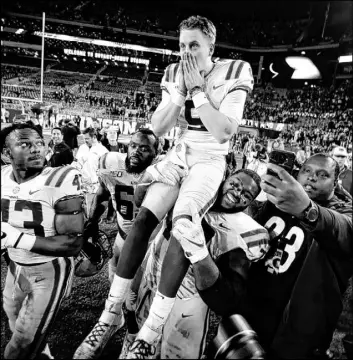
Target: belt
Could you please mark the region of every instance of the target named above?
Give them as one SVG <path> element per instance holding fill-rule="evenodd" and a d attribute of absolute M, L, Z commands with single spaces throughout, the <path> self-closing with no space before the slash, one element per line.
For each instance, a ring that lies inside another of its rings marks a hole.
<path fill-rule="evenodd" d="M 194 126 L 192 125 L 188 125 L 187 129 L 189 130 L 196 131 L 208 131 L 205 126 L 199 125 Z"/>

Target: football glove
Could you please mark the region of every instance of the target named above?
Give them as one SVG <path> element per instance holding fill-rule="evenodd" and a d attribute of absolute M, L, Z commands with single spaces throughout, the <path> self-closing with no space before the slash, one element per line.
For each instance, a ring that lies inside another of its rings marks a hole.
<path fill-rule="evenodd" d="M 175 164 L 169 161 L 162 161 L 154 165 L 149 166 L 146 171 L 152 178 L 152 182 L 160 182 L 170 186 L 174 186 L 180 183 L 181 179 L 187 174 L 186 170 Z"/>
<path fill-rule="evenodd" d="M 1 222 L 1 250 L 8 248 L 15 248 L 22 249 L 30 251 L 33 248 L 36 238 L 35 236 L 26 234 L 17 229 L 6 222 Z"/>
<path fill-rule="evenodd" d="M 178 219 L 175 223 L 172 230 L 172 234 L 180 244 L 184 251 L 186 258 L 193 264 L 202 260 L 206 258 L 210 254 L 207 247 L 203 229 L 201 225 L 201 219 L 197 211 L 196 206 L 189 205 L 191 211 L 192 221 L 188 220 L 190 219 L 182 218 Z"/>
<path fill-rule="evenodd" d="M 84 225 L 83 236 L 85 240 L 90 239 L 88 238 L 93 238 L 93 239 L 98 237 L 99 228 L 98 221 L 92 220 L 93 219 L 88 219 L 85 223 Z"/>
<path fill-rule="evenodd" d="M 99 230 L 96 236 L 90 236 L 90 239 L 84 244 L 80 253 L 75 259 L 75 275 L 79 277 L 89 277 L 94 275 L 98 273 L 113 255 L 113 248 L 107 236 L 103 231 Z"/>

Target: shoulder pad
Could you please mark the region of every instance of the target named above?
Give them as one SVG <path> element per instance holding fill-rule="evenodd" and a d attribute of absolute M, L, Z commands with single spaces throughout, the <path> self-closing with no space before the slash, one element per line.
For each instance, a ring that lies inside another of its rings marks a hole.
<path fill-rule="evenodd" d="M 238 79 L 245 64 L 245 62 L 240 60 L 235 60 L 231 62 L 230 62 L 227 73 L 226 72 L 225 80 Z"/>
<path fill-rule="evenodd" d="M 167 82 L 175 82 L 176 80 L 177 71 L 178 71 L 180 64 L 178 63 L 174 63 L 169 65 L 168 66 L 165 71 L 165 79 L 163 79 Z"/>
<path fill-rule="evenodd" d="M 106 164 L 107 160 L 107 157 L 109 153 L 106 153 L 99 158 L 99 162 L 98 169 L 105 169 L 107 168 Z"/>
<path fill-rule="evenodd" d="M 120 169 L 120 171 L 122 167 L 125 168 L 125 162 L 126 154 L 124 154 L 117 152 L 109 152 L 100 157 L 99 163 L 99 167 L 97 167 L 101 170 L 116 170 Z"/>
<path fill-rule="evenodd" d="M 74 167 L 67 165 L 69 166 L 64 166 L 56 168 L 52 168 L 53 171 L 50 173 L 47 179 L 44 184 L 44 186 L 56 187 L 60 187 L 61 185 L 68 176 L 69 172 L 73 172 L 77 173 L 77 171 Z"/>

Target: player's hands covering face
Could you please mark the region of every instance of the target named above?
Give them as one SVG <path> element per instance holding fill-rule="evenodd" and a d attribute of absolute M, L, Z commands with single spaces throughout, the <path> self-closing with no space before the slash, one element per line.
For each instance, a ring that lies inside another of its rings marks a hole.
<path fill-rule="evenodd" d="M 181 65 L 182 63 L 182 70 L 186 87 L 189 91 L 196 86 L 198 86 L 202 87 L 204 84 L 204 70 L 200 73 L 196 60 L 195 56 L 190 53 L 184 53 L 182 56 Z"/>

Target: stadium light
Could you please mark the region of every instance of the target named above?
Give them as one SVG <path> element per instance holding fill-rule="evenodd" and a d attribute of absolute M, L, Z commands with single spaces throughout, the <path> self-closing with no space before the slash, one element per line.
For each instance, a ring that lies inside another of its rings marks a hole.
<path fill-rule="evenodd" d="M 285 58 L 286 63 L 294 70 L 295 70 L 293 74 L 292 75 L 291 79 L 320 79 L 321 77 L 320 71 L 318 69 L 314 64 L 311 59 L 310 59 L 306 57 L 290 56 Z"/>
<path fill-rule="evenodd" d="M 352 54 L 348 55 L 344 55 L 339 57 L 338 59 L 339 63 L 345 63 L 352 62 Z"/>

